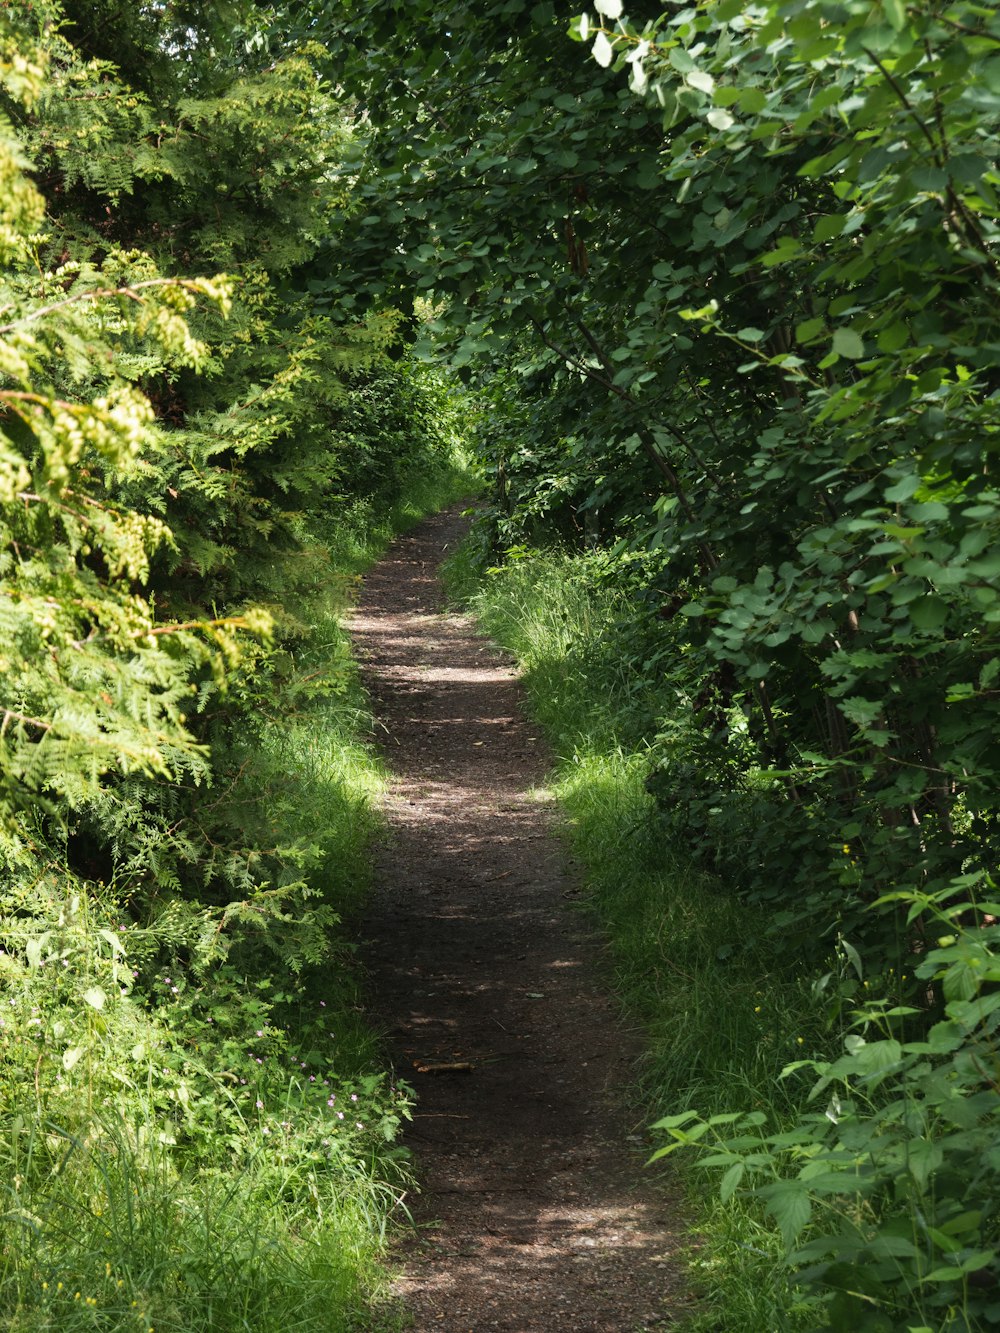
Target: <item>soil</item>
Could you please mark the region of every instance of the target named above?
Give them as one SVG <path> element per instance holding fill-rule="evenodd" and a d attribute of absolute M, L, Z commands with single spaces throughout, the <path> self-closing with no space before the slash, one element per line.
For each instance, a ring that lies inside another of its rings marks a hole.
<path fill-rule="evenodd" d="M 643 1145 L 628 1123 L 624 1097 L 638 1049 L 634 1035 L 623 1029 L 605 976 L 600 943 L 577 901 L 581 886 L 554 828 L 555 812 L 544 786 L 548 757 L 539 731 L 526 719 L 515 666 L 467 617 L 445 611 L 437 564 L 459 542 L 467 524 L 457 509 L 437 515 L 397 541 L 367 579 L 351 626 L 393 782 L 385 807 L 390 831 L 380 852 L 376 890 L 363 931 L 373 1017 L 389 1034 L 397 1069 L 419 1097 L 407 1141 L 414 1154 L 422 1192 L 408 1201 L 416 1224 L 399 1242 L 394 1293 L 416 1330 L 621 1333 L 668 1327 L 688 1301 L 678 1251 L 680 1226 L 676 1201 L 643 1168 Z"/>

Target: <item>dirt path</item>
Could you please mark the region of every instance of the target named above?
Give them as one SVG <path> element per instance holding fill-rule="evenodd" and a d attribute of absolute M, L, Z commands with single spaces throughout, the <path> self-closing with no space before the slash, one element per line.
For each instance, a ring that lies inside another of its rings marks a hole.
<path fill-rule="evenodd" d="M 630 1155 L 622 1099 L 633 1053 L 599 979 L 598 946 L 571 901 L 577 890 L 551 826 L 553 812 L 538 789 L 546 771 L 542 742 L 523 715 L 514 669 L 467 617 L 442 613 L 436 564 L 464 532 L 464 520 L 452 511 L 431 519 L 397 542 L 367 579 L 352 628 L 395 782 L 386 806 L 392 834 L 381 855 L 377 890 L 365 928 L 367 965 L 378 1016 L 393 1035 L 397 1068 L 418 1090 L 419 1103 L 409 1142 L 416 1155 L 424 1191 L 414 1204 L 420 1230 L 404 1243 L 396 1290 L 418 1330 L 605 1333 L 664 1328 L 681 1302 L 669 1198 L 642 1178 L 641 1156 Z M 471 1070 L 419 1072 L 428 1067 L 469 1063 Z"/>

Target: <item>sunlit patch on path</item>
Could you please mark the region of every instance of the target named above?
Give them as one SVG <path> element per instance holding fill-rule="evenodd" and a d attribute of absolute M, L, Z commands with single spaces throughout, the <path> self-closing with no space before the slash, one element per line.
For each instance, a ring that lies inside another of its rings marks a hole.
<path fill-rule="evenodd" d="M 425 1191 L 414 1203 L 419 1229 L 402 1247 L 396 1290 L 418 1330 L 614 1333 L 666 1327 L 683 1300 L 670 1198 L 642 1176 L 642 1156 L 631 1150 L 622 1093 L 634 1052 L 601 976 L 599 948 L 571 901 L 579 888 L 551 831 L 552 807 L 540 791 L 546 762 L 538 732 L 523 718 L 515 670 L 465 617 L 442 613 L 434 566 L 464 530 L 461 518 L 445 513 L 398 541 L 368 578 L 352 628 L 394 783 L 385 805 L 392 831 L 381 854 L 376 893 L 365 933 L 372 1005 L 392 1034 L 398 1070 L 418 1088 L 419 1104 L 410 1138 Z"/>

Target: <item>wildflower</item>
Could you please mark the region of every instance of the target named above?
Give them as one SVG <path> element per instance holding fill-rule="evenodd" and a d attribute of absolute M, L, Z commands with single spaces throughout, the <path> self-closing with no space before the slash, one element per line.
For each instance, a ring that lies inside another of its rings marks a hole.
<path fill-rule="evenodd" d="M 344 1114 L 343 1112 L 339 1112 L 337 1113 L 338 1119 L 343 1120 L 344 1118 Z"/>
<path fill-rule="evenodd" d="M 319 1001 L 320 1007 L 326 1007 L 326 1002 L 324 1001 Z"/>
<path fill-rule="evenodd" d="M 264 1034 L 263 1030 L 257 1030 L 255 1035 L 259 1038 L 263 1038 Z"/>
<path fill-rule="evenodd" d="M 756 1013 L 760 1013 L 762 1006 L 758 1005 L 754 1007 L 754 1012 Z"/>
<path fill-rule="evenodd" d="M 262 1109 L 264 1104 L 261 1099 L 257 1099 L 255 1104 L 258 1109 Z"/>
<path fill-rule="evenodd" d="M 801 1045 L 804 1044 L 804 1038 L 800 1036 L 796 1038 L 797 1044 Z"/>
<path fill-rule="evenodd" d="M 357 1102 L 358 1098 L 357 1094 L 353 1093 L 351 1095 L 351 1101 L 353 1102 Z"/>

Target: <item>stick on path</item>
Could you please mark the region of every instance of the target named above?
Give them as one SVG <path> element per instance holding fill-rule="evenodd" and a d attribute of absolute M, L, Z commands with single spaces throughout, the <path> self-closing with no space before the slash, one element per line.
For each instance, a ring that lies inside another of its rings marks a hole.
<path fill-rule="evenodd" d="M 665 1328 L 683 1300 L 670 1197 L 642 1177 L 641 1154 L 629 1151 L 623 1095 L 634 1053 L 600 977 L 598 945 L 571 900 L 577 889 L 552 826 L 552 810 L 539 790 L 547 763 L 540 735 L 524 718 L 516 673 L 503 653 L 477 633 L 472 618 L 444 613 L 436 565 L 466 530 L 458 511 L 445 511 L 398 540 L 368 577 L 351 626 L 394 782 L 385 805 L 390 827 L 364 935 L 372 1005 L 392 1037 L 397 1068 L 417 1089 L 419 1100 L 409 1140 L 423 1185 L 414 1207 L 419 1229 L 403 1243 L 395 1290 L 417 1330 L 612 1333 Z"/>

